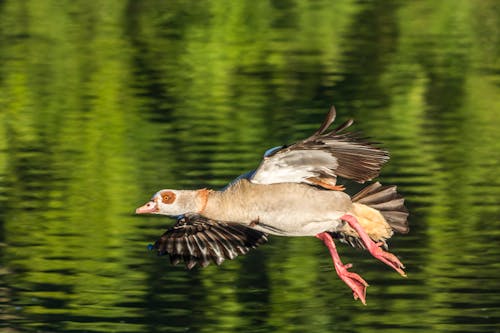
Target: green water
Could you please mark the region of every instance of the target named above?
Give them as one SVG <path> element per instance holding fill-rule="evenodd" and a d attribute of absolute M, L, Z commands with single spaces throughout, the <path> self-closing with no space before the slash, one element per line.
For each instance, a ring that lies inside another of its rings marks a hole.
<path fill-rule="evenodd" d="M 20 332 L 500 332 L 500 90 L 500 8 L 497 1 L 250 1 L 34 1 L 4 0 L 0 2 L 0 331 Z M 318 127 L 332 102 L 336 105 L 341 122 L 353 116 L 357 121 L 354 128 L 384 144 L 392 156 L 378 180 L 399 186 L 410 210 L 411 233 L 391 239 L 390 248 L 407 265 L 408 279 L 402 277 L 364 252 L 339 245 L 341 258 L 369 282 L 367 306 L 353 300 L 350 290 L 337 278 L 326 249 L 316 238 L 271 238 L 268 244 L 221 266 L 189 271 L 149 252 L 145 249 L 174 221 L 164 217 L 133 216 L 133 211 L 160 188 L 184 188 L 221 187 L 238 175 L 256 167 L 265 149 L 306 137 Z"/>

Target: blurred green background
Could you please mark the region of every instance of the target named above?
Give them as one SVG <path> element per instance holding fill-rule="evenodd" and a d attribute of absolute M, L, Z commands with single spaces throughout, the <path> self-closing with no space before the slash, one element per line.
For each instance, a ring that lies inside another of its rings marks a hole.
<path fill-rule="evenodd" d="M 495 0 L 391 1 L 301 1 L 297 0 L 181 1 L 37 1 L 4 0 L 0 2 L 0 330 L 7 332 L 484 332 L 500 332 L 500 98 L 500 4 Z M 154 241 L 173 220 L 163 217 L 133 216 L 134 210 L 160 188 L 185 188 L 220 187 L 241 173 L 255 168 L 266 148 L 304 138 L 316 129 L 333 102 L 342 121 L 352 117 L 357 121 L 354 128 L 382 143 L 393 156 L 378 180 L 399 186 L 410 210 L 411 234 L 394 237 L 389 246 L 407 266 L 408 279 L 402 278 L 364 252 L 339 245 L 343 260 L 370 283 L 366 307 L 353 300 L 350 290 L 337 278 L 326 249 L 316 238 L 271 238 L 267 245 L 223 265 L 188 271 L 148 252 L 145 245 Z"/>

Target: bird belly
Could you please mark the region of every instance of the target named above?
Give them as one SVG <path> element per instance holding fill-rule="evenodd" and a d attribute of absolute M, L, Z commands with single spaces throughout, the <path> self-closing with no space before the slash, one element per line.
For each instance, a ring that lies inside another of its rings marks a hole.
<path fill-rule="evenodd" d="M 275 235 L 284 236 L 313 236 L 325 231 L 335 231 L 345 224 L 339 219 L 344 213 L 340 212 L 327 214 L 330 216 L 328 216 L 320 220 L 317 220 L 305 217 L 294 216 L 291 214 L 286 216 L 270 214 L 264 218 L 259 218 L 250 223 L 248 227 L 264 232 Z"/>

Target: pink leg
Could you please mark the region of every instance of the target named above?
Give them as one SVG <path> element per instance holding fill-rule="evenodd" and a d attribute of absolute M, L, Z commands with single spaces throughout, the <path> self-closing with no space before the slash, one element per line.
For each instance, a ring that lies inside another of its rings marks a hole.
<path fill-rule="evenodd" d="M 361 278 L 358 274 L 347 271 L 353 265 L 349 264 L 344 265 L 341 260 L 336 250 L 335 244 L 330 234 L 326 232 L 322 232 L 314 237 L 321 239 L 328 248 L 333 260 L 335 269 L 338 275 L 353 291 L 354 299 L 360 299 L 363 304 L 366 305 L 366 288 L 368 285 L 365 280 Z"/>
<path fill-rule="evenodd" d="M 341 219 L 347 222 L 358 234 L 368 250 L 374 257 L 380 260 L 396 270 L 400 274 L 406 278 L 406 274 L 403 270 L 405 267 L 399 260 L 396 256 L 391 253 L 383 251 L 380 247 L 383 243 L 375 243 L 367 234 L 354 216 L 346 214 L 341 217 Z"/>

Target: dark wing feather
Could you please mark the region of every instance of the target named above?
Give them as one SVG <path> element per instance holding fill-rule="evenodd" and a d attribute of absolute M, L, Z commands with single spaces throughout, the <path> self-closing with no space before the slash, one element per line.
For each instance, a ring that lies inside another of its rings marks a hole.
<path fill-rule="evenodd" d="M 306 139 L 280 149 L 273 150 L 271 154 L 266 154 L 259 167 L 251 177 L 251 181 L 255 183 L 268 184 L 286 182 L 301 182 L 321 186 L 321 183 L 326 183 L 331 186 L 335 184 L 337 176 L 339 176 L 362 183 L 377 177 L 383 164 L 389 160 L 389 153 L 353 132 L 341 133 L 353 124 L 353 119 L 349 120 L 330 132 L 325 132 L 335 119 L 335 108 L 332 107 L 321 126 L 313 135 Z"/>
<path fill-rule="evenodd" d="M 212 262 L 219 266 L 225 259 L 233 259 L 239 255 L 246 254 L 249 250 L 267 242 L 267 235 L 263 233 L 236 223 L 227 223 L 208 219 L 199 215 L 185 215 L 177 220 L 177 223 L 166 231 L 155 243 L 152 247 L 152 250 L 156 250 L 159 255 L 168 255 L 172 264 L 177 264 L 183 261 L 187 269 L 191 269 L 198 264 L 204 268 Z"/>
<path fill-rule="evenodd" d="M 321 135 L 334 121 L 336 117 L 336 110 L 334 106 L 332 105 L 323 122 L 319 128 L 314 134 L 315 135 Z"/>

